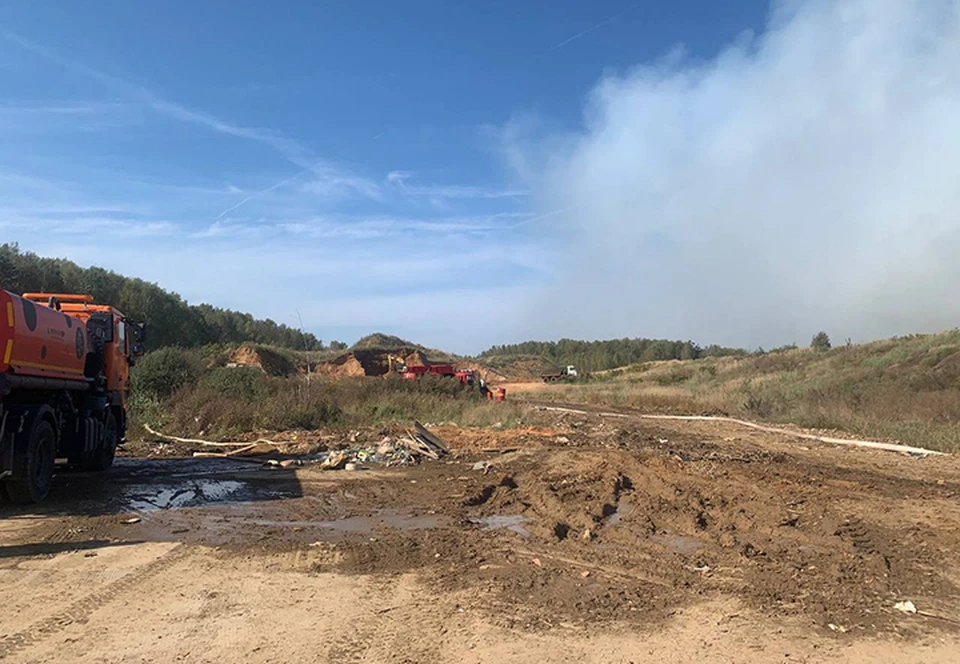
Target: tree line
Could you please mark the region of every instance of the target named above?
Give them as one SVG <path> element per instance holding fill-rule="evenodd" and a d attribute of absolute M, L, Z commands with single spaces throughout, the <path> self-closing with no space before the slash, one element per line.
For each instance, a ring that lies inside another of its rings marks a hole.
<path fill-rule="evenodd" d="M 17 244 L 1 244 L 0 249 L 0 288 L 16 293 L 31 292 L 78 293 L 92 295 L 98 302 L 113 305 L 133 320 L 148 323 L 147 348 L 168 346 L 196 347 L 217 343 L 259 343 L 304 350 L 323 350 L 322 341 L 312 334 L 269 320 L 259 320 L 249 314 L 215 307 L 206 304 L 190 305 L 179 296 L 144 280 L 126 277 L 98 267 L 83 268 L 68 260 L 47 258 L 20 250 Z"/>
<path fill-rule="evenodd" d="M 747 354 L 745 350 L 711 345 L 703 348 L 691 341 L 675 341 L 660 339 L 625 338 L 620 339 L 597 341 L 586 341 L 567 339 L 556 341 L 527 341 L 515 344 L 493 346 L 482 353 L 481 358 L 512 356 L 538 356 L 560 366 L 572 364 L 582 371 L 600 371 L 642 362 L 673 359 L 686 360 L 715 356 L 739 356 Z"/>

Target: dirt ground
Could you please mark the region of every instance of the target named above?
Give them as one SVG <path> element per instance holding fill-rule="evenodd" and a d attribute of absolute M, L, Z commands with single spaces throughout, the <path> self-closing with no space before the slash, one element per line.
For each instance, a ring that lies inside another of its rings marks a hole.
<path fill-rule="evenodd" d="M 911 457 L 882 451 L 837 447 L 710 422 L 653 422 L 596 413 L 554 413 L 551 426 L 504 431 L 436 427 L 454 452 L 450 458 L 413 467 L 326 471 L 313 466 L 268 469 L 245 460 L 125 457 L 106 475 L 60 472 L 50 501 L 31 510 L 0 505 L 0 659 L 28 662 L 328 662 L 869 662 L 956 662 L 960 646 L 960 462 L 954 457 Z M 893 606 L 909 599 L 919 612 L 903 613 Z"/>

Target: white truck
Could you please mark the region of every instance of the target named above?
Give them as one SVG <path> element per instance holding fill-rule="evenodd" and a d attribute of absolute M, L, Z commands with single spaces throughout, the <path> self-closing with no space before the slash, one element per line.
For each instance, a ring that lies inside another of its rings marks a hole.
<path fill-rule="evenodd" d="M 547 383 L 559 381 L 559 380 L 576 378 L 578 374 L 577 370 L 574 365 L 567 365 L 558 370 L 544 373 L 542 375 L 542 379 Z"/>

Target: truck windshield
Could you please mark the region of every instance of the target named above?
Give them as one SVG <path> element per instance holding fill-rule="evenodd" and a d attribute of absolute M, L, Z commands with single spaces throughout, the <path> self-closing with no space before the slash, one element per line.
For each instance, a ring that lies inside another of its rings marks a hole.
<path fill-rule="evenodd" d="M 118 344 L 124 354 L 128 354 L 127 341 L 127 324 L 125 320 L 117 320 L 117 334 Z"/>

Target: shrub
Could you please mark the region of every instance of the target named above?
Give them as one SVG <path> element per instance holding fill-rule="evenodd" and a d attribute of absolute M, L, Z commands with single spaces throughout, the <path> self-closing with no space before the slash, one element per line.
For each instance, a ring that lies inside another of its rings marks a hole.
<path fill-rule="evenodd" d="M 169 347 L 152 352 L 139 360 L 132 373 L 131 382 L 134 392 L 145 398 L 162 399 L 168 398 L 181 389 L 196 384 L 202 370 L 201 362 L 195 353 L 179 348 Z"/>
<path fill-rule="evenodd" d="M 829 337 L 826 332 L 820 330 L 812 339 L 811 344 L 811 348 L 819 352 L 824 352 L 831 349 L 831 343 Z"/>
<path fill-rule="evenodd" d="M 263 372 L 255 368 L 249 367 L 225 367 L 215 369 L 202 377 L 199 382 L 199 387 L 205 390 L 215 392 L 228 397 L 243 399 L 252 399 L 265 393 L 268 387 L 267 378 Z"/>
<path fill-rule="evenodd" d="M 334 424 L 340 421 L 343 415 L 342 410 L 334 404 L 327 402 L 321 402 L 315 404 L 297 407 L 290 411 L 282 413 L 273 424 L 276 428 L 285 429 L 291 428 L 296 429 L 312 430 L 320 428 L 321 426 Z"/>

